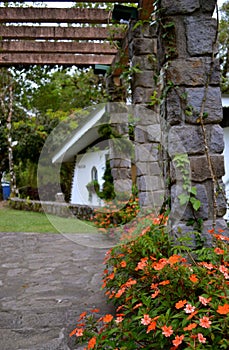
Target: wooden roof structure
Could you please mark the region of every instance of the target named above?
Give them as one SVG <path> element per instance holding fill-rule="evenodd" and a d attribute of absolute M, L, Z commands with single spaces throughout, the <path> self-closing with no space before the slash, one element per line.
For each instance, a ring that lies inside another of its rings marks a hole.
<path fill-rule="evenodd" d="M 101 65 L 111 65 L 118 51 L 117 45 L 111 44 L 111 40 L 120 42 L 125 36 L 125 26 L 113 25 L 111 18 L 113 12 L 103 8 L 82 8 L 32 7 L 32 3 L 30 7 L 4 7 L 0 6 L 0 66 L 25 65 L 39 64 L 43 65 L 48 64 L 48 65 L 85 66 L 100 64 Z M 146 8 L 148 12 L 152 10 L 152 0 L 141 0 L 138 4 L 138 0 L 88 0 L 80 3 L 126 3 L 135 3 L 138 8 Z M 146 13 L 141 10 L 143 18 Z"/>

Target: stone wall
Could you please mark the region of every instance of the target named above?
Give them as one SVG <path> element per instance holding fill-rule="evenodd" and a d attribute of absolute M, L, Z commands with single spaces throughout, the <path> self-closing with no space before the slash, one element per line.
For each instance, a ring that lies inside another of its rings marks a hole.
<path fill-rule="evenodd" d="M 132 23 L 129 29 L 129 53 L 131 60 L 131 65 L 136 67 L 141 72 L 133 74 L 132 85 L 132 100 L 134 107 L 135 133 L 134 137 L 135 151 L 135 161 L 137 172 L 137 185 L 139 193 L 139 199 L 141 207 L 151 209 L 158 214 L 164 200 L 165 190 L 163 168 L 163 158 L 162 139 L 159 104 L 154 102 L 151 98 L 156 90 L 159 71 L 157 57 L 158 52 L 157 45 L 157 28 L 151 26 L 147 23 L 142 26 L 136 26 L 136 23 Z M 159 91 L 156 91 L 155 100 L 157 101 Z"/>
<path fill-rule="evenodd" d="M 90 220 L 94 217 L 95 213 L 94 208 L 85 205 L 76 205 L 70 204 L 63 202 L 44 202 L 15 198 L 11 198 L 9 201 L 9 206 L 13 209 L 19 210 L 23 210 L 37 212 L 44 212 L 48 214 L 56 215 L 62 217 L 70 217 L 74 216 L 79 219 L 84 220 Z"/>
<path fill-rule="evenodd" d="M 203 227 L 205 232 L 212 227 L 213 223 L 220 227 L 225 227 L 225 221 L 221 219 L 225 213 L 225 203 L 222 183 L 221 179 L 224 173 L 224 161 L 222 153 L 224 148 L 223 131 L 219 124 L 222 119 L 222 115 L 219 62 L 214 58 L 217 47 L 216 40 L 217 22 L 212 16 L 216 1 L 198 0 L 190 2 L 183 0 L 178 1 L 162 0 L 161 7 L 165 9 L 162 13 L 162 22 L 165 28 L 169 22 L 171 26 L 168 34 L 161 37 L 159 43 L 161 47 L 159 61 L 164 63 L 160 65 L 164 73 L 164 85 L 167 91 L 166 97 L 163 103 L 163 111 L 162 118 L 166 121 L 164 131 L 168 136 L 167 149 L 170 161 L 168 165 L 171 182 L 171 213 L 170 217 L 172 226 L 176 232 L 179 226 L 183 232 L 191 229 L 185 225 L 191 219 L 195 223 L 199 218 L 203 219 Z M 184 192 L 184 181 L 174 159 L 176 154 L 187 154 L 190 163 L 186 165 L 191 186 L 195 187 L 197 191 L 195 198 L 201 201 L 200 209 L 195 211 L 190 203 L 181 205 L 178 196 Z"/>
<path fill-rule="evenodd" d="M 217 24 L 212 15 L 216 4 L 216 0 L 161 0 L 154 25 L 145 24 L 136 28 L 133 22 L 129 29 L 129 52 L 131 64 L 136 66 L 142 71 L 133 75 L 132 91 L 136 122 L 135 135 L 136 159 L 140 204 L 144 207 L 159 208 L 163 200 L 163 195 L 171 200 L 170 222 L 174 231 L 179 231 L 178 226 L 184 232 L 192 228 L 185 225 L 190 219 L 197 224 L 199 218 L 203 219 L 203 229 L 205 233 L 215 224 L 221 228 L 227 228 L 223 216 L 226 208 L 223 186 L 221 179 L 224 172 L 224 160 L 222 154 L 224 146 L 223 131 L 219 125 L 222 115 L 219 62 L 215 59 L 217 47 L 216 41 Z M 183 175 L 173 158 L 178 154 L 184 154 L 188 156 L 188 163 L 184 164 L 186 175 L 191 186 L 195 188 L 197 193 L 194 197 L 201 202 L 200 210 L 195 211 L 189 201 L 182 205 L 178 195 L 185 192 Z"/>

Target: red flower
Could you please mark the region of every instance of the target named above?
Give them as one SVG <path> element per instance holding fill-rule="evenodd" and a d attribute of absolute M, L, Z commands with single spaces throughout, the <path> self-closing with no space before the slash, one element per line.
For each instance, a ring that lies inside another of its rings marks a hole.
<path fill-rule="evenodd" d="M 166 336 L 164 337 L 169 337 L 173 334 L 173 330 L 171 326 L 167 327 L 166 325 L 162 327 L 162 332 L 163 330 L 162 334 Z"/>
<path fill-rule="evenodd" d="M 198 339 L 200 343 L 206 343 L 206 338 L 203 337 L 202 333 L 198 333 Z"/>
<path fill-rule="evenodd" d="M 210 302 L 212 298 L 207 298 L 200 296 L 199 297 L 199 301 L 205 306 Z"/>
<path fill-rule="evenodd" d="M 227 314 L 229 313 L 229 304 L 224 304 L 223 306 L 219 305 L 217 310 L 216 311 L 220 314 L 222 315 Z"/>
<path fill-rule="evenodd" d="M 152 321 L 149 325 L 147 329 L 147 332 L 145 333 L 149 333 L 151 330 L 155 330 L 156 328 L 156 321 Z"/>
<path fill-rule="evenodd" d="M 178 336 L 178 334 L 172 342 L 174 346 L 178 347 L 178 344 L 179 346 L 182 342 L 184 338 L 184 335 Z"/>
<path fill-rule="evenodd" d="M 90 349 L 94 349 L 94 348 L 96 344 L 96 337 L 93 337 L 89 340 L 88 345 L 88 350 Z"/>
<path fill-rule="evenodd" d="M 103 321 L 104 323 L 108 323 L 112 321 L 113 317 L 111 314 L 108 314 L 103 317 Z"/>
<path fill-rule="evenodd" d="M 214 252 L 219 255 L 224 254 L 224 250 L 223 250 L 218 247 L 214 249 Z"/>
<path fill-rule="evenodd" d="M 196 323 L 192 323 L 188 325 L 188 326 L 184 328 L 183 327 L 184 331 L 190 331 L 198 326 L 197 325 Z"/>
<path fill-rule="evenodd" d="M 126 261 L 121 261 L 120 266 L 124 268 L 125 268 L 127 264 L 126 265 Z"/>
<path fill-rule="evenodd" d="M 145 325 L 149 325 L 150 324 L 152 320 L 149 316 L 148 314 L 145 314 L 143 318 L 141 320 L 141 324 Z"/>
<path fill-rule="evenodd" d="M 187 300 L 181 300 L 175 304 L 176 309 L 179 309 L 184 307 L 184 306 L 187 302 Z"/>
<path fill-rule="evenodd" d="M 189 278 L 191 282 L 196 283 L 199 281 L 195 274 L 192 274 Z"/>
<path fill-rule="evenodd" d="M 202 316 L 204 317 L 200 319 L 200 326 L 202 326 L 204 328 L 210 328 L 211 323 L 212 323 L 209 319 L 208 317 L 204 316 Z"/>

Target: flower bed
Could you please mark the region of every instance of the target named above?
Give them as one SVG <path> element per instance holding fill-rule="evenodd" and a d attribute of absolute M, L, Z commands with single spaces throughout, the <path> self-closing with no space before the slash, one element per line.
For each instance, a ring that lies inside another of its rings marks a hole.
<path fill-rule="evenodd" d="M 116 306 L 116 314 L 96 318 L 97 309 L 89 313 L 83 312 L 76 327 L 70 335 L 76 337 L 76 343 L 86 343 L 85 349 L 114 349 L 118 350 L 161 349 L 165 350 L 186 349 L 207 349 L 216 350 L 229 348 L 229 303 L 228 299 L 229 295 L 229 272 L 228 237 L 223 236 L 223 232 L 217 232 L 213 230 L 209 233 L 213 241 L 213 247 L 204 247 L 204 243 L 196 249 L 188 248 L 187 237 L 185 245 L 176 238 L 176 242 L 168 235 L 165 221 L 157 219 L 148 221 L 144 224 L 138 225 L 129 240 L 111 249 L 106 256 L 103 284 L 107 297 Z M 190 237 L 196 236 L 200 243 L 201 237 L 199 233 L 191 232 Z"/>

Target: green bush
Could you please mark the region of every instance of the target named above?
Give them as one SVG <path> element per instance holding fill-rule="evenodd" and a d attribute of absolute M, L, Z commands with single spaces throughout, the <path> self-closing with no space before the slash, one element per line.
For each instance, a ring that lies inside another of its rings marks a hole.
<path fill-rule="evenodd" d="M 204 247 L 194 250 L 182 244 L 175 246 L 173 241 L 167 232 L 166 225 L 156 218 L 148 225 L 134 232 L 131 239 L 113 248 L 107 253 L 105 261 L 106 267 L 104 271 L 103 287 L 106 291 L 106 295 L 116 308 L 115 314 L 97 318 L 94 311 L 90 314 L 82 313 L 77 327 L 71 332 L 70 336 L 76 336 L 76 343 L 87 343 L 85 349 L 146 350 L 205 349 L 217 350 L 229 348 L 229 339 L 228 326 L 229 318 L 228 285 L 229 271 L 228 238 L 223 236 L 222 232 L 216 233 L 212 229 L 211 233 L 213 242 L 213 247 Z M 191 232 L 190 237 L 200 234 Z"/>

